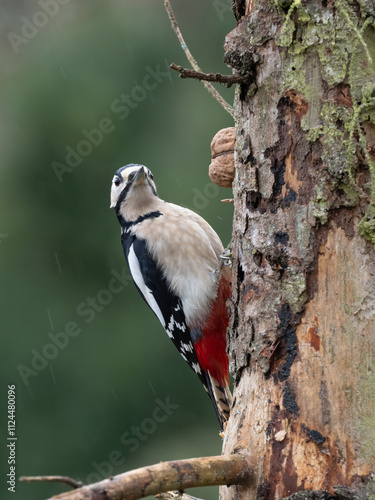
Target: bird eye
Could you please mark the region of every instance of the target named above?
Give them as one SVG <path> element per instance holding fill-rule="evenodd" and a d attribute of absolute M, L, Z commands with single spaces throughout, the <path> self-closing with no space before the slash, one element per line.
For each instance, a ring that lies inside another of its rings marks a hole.
<path fill-rule="evenodd" d="M 119 178 L 116 178 L 114 181 L 115 186 L 117 187 L 119 186 L 121 182 Z"/>
<path fill-rule="evenodd" d="M 152 173 L 149 171 L 149 176 L 153 181 L 153 177 L 154 177 Z"/>

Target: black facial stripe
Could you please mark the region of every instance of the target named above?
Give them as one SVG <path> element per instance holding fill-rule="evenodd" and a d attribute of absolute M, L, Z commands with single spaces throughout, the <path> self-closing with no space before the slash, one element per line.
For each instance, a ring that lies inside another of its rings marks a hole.
<path fill-rule="evenodd" d="M 143 167 L 148 168 L 143 165 L 139 164 L 135 164 L 131 163 L 132 164 L 128 164 L 122 167 L 115 172 L 115 175 L 119 175 L 117 176 L 121 177 L 121 173 L 122 171 L 128 169 L 126 168 L 137 167 Z"/>
<path fill-rule="evenodd" d="M 116 204 L 115 208 L 116 214 L 120 221 L 120 215 L 119 213 L 120 207 L 122 203 L 125 199 L 130 189 L 131 185 L 131 183 L 128 183 L 124 188 L 121 193 Z"/>

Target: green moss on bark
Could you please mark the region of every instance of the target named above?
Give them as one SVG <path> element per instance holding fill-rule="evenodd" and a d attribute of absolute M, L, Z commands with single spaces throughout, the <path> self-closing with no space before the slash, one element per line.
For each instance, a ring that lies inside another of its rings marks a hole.
<path fill-rule="evenodd" d="M 273 4 L 279 11 L 284 10 L 284 22 L 276 40 L 279 46 L 285 47 L 283 66 L 283 91 L 294 90 L 302 94 L 308 105 L 307 113 L 303 116 L 301 124 L 308 140 L 314 142 L 319 140 L 323 146 L 322 158 L 330 175 L 329 184 L 335 188 L 340 188 L 348 196 L 342 202 L 344 206 L 352 206 L 360 190 L 354 189 L 355 174 L 361 154 L 370 169 L 371 180 L 367 191 L 370 202 L 369 208 L 359 225 L 360 232 L 368 240 L 375 244 L 375 164 L 370 155 L 362 124 L 367 121 L 375 125 L 375 20 L 375 8 L 373 2 L 365 0 L 359 0 L 360 17 L 349 0 L 336 0 L 334 8 L 319 9 L 308 3 L 302 5 L 300 0 L 289 2 L 274 0 Z M 344 104 L 330 100 L 321 105 L 320 86 L 321 78 L 329 88 L 349 84 L 349 91 Z M 314 215 L 323 223 L 328 220 L 330 205 L 322 198 L 323 185 L 317 188 L 317 196 L 313 203 Z"/>
<path fill-rule="evenodd" d="M 375 245 L 375 206 L 370 205 L 365 215 L 358 225 L 359 230 L 361 235 L 365 237 L 368 240 Z"/>

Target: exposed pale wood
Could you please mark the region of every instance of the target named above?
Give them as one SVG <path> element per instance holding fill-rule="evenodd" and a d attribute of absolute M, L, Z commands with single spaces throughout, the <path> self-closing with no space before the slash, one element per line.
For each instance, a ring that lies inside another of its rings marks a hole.
<path fill-rule="evenodd" d="M 122 474 L 64 493 L 54 496 L 52 500 L 100 500 L 104 499 L 109 500 L 135 500 L 148 496 L 173 490 L 180 490 L 193 487 L 214 485 L 246 483 L 251 482 L 251 473 L 247 459 L 242 455 L 234 454 L 223 456 L 194 458 L 185 460 L 166 462 L 138 469 Z"/>

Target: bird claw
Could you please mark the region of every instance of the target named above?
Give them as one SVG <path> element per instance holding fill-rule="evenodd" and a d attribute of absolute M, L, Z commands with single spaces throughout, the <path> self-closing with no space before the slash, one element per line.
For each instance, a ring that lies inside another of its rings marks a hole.
<path fill-rule="evenodd" d="M 228 421 L 227 421 L 223 423 L 223 432 L 222 430 L 219 434 L 220 437 L 224 439 L 226 430 L 228 423 Z"/>
<path fill-rule="evenodd" d="M 221 265 L 223 265 L 227 266 L 231 265 L 233 260 L 233 256 L 232 251 L 230 247 L 227 247 L 220 256 L 221 260 Z"/>

